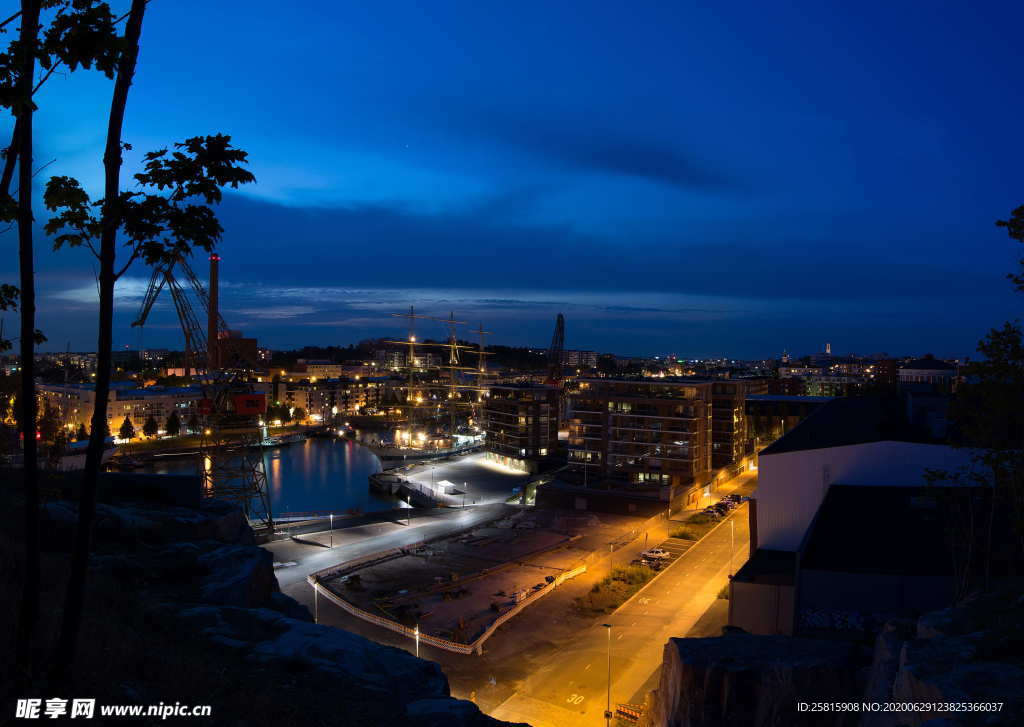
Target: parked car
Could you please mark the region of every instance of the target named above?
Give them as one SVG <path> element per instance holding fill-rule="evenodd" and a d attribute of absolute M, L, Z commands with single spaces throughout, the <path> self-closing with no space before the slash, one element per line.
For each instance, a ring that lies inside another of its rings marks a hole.
<path fill-rule="evenodd" d="M 660 548 L 656 547 L 644 551 L 641 555 L 644 558 L 661 560 L 669 558 L 671 554 Z"/>

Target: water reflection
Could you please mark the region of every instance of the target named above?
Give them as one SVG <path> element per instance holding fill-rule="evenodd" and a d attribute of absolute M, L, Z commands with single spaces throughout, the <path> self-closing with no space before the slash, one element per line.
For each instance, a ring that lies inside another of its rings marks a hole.
<path fill-rule="evenodd" d="M 264 451 L 263 460 L 272 506 L 275 513 L 290 512 L 359 510 L 365 512 L 393 508 L 396 501 L 369 491 L 368 477 L 381 469 L 380 461 L 371 451 L 348 440 L 330 439 L 310 439 L 303 442 Z M 150 472 L 174 474 L 196 474 L 197 459 L 193 456 L 176 458 L 164 457 L 146 468 Z"/>

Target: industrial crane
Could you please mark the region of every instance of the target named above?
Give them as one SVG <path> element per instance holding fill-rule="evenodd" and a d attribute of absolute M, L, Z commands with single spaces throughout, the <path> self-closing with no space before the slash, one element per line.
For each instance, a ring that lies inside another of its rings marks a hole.
<path fill-rule="evenodd" d="M 137 318 L 131 326 L 143 326 L 164 286 L 169 290 L 184 336 L 184 374 L 188 378 L 194 366 L 193 356 L 204 361 L 207 370 L 201 381 L 202 397 L 197 403 L 197 411 L 203 418 L 197 463 L 206 495 L 239 503 L 255 528 L 273 531 L 273 521 L 265 469 L 261 453 L 263 416 L 266 410 L 266 395 L 255 391 L 249 380 L 240 352 L 233 348 L 227 325 L 218 310 L 218 254 L 210 255 L 210 291 L 205 288 L 184 257 L 179 256 L 154 268 Z M 240 424 L 258 424 L 261 428 L 241 438 L 226 431 Z M 207 329 L 205 333 L 188 294 L 190 288 L 207 318 Z"/>
<path fill-rule="evenodd" d="M 209 371 L 238 358 L 237 352 L 232 356 L 224 356 L 226 352 L 219 350 L 231 344 L 227 324 L 219 312 L 215 301 L 211 306 L 211 297 L 184 257 L 179 256 L 154 268 L 137 318 L 131 325 L 135 327 L 144 325 L 156 301 L 164 287 L 168 287 L 184 336 L 184 372 L 186 377 L 190 375 L 190 370 L 197 367 L 194 363 L 193 357 L 204 362 Z M 208 320 L 207 332 L 203 331 L 201 321 L 187 293 L 186 285 L 192 290 Z M 216 269 L 219 256 L 211 254 L 211 289 L 215 284 Z M 178 276 L 184 276 L 184 286 Z M 219 353 L 222 360 L 216 360 Z M 216 290 L 211 293 L 216 297 Z"/>

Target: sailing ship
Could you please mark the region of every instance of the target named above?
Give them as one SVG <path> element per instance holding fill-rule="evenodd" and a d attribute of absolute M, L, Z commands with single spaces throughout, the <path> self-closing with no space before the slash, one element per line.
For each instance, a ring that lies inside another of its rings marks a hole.
<path fill-rule="evenodd" d="M 397 405 L 403 410 L 405 421 L 363 443 L 383 460 L 400 460 L 405 461 L 441 458 L 472 451 L 482 446 L 484 435 L 479 425 L 479 409 L 486 394 L 486 355 L 484 337 L 490 333 L 481 327 L 474 331 L 481 338 L 478 345 L 468 345 L 459 341 L 458 326 L 469 324 L 456 320 L 452 312 L 447 319 L 415 314 L 415 307 L 410 307 L 409 313 L 392 314 L 409 320 L 409 332 L 406 340 L 387 342 L 406 349 L 405 366 L 407 377 L 404 400 Z M 417 321 L 439 322 L 447 328 L 447 342 L 418 341 L 415 326 Z M 445 355 L 447 362 L 433 367 L 426 356 L 417 354 L 417 349 L 440 348 Z M 466 353 L 477 358 L 475 366 L 463 365 L 462 358 Z"/>

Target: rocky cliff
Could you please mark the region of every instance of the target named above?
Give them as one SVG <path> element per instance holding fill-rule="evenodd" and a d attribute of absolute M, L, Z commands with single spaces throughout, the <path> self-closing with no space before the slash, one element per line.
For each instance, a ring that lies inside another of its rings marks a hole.
<path fill-rule="evenodd" d="M 735 725 L 758 727 L 817 725 L 869 727 L 947 727 L 1024 724 L 1024 598 L 1020 584 L 1011 584 L 995 592 L 974 598 L 957 607 L 929 613 L 919 618 L 889 621 L 875 639 L 871 659 L 849 641 L 730 633 L 718 638 L 672 639 L 666 644 L 659 686 L 647 696 L 642 727 L 725 727 Z M 843 702 L 858 705 L 854 712 L 821 714 L 797 711 L 797 702 Z M 864 703 L 918 705 L 908 711 L 868 711 Z M 974 705 L 963 712 L 923 708 L 927 704 Z"/>
<path fill-rule="evenodd" d="M 344 631 L 315 625 L 306 609 L 279 591 L 270 554 L 254 545 L 253 534 L 240 510 L 226 503 L 205 500 L 196 508 L 150 503 L 105 503 L 98 507 L 90 581 L 100 599 L 113 583 L 122 598 L 109 639 L 138 640 L 135 650 L 144 649 L 151 631 L 168 634 L 186 644 L 186 668 L 194 671 L 179 684 L 166 684 L 167 675 L 154 666 L 154 674 L 118 674 L 112 678 L 123 681 L 123 702 L 193 701 L 213 703 L 217 723 L 254 724 L 254 715 L 239 714 L 248 702 L 270 702 L 294 716 L 294 724 L 438 725 L 477 726 L 503 724 L 480 713 L 474 704 L 450 698 L 447 680 L 438 665 Z M 70 544 L 77 515 L 75 503 L 62 500 L 45 506 L 43 526 L 49 548 L 61 552 Z M 206 694 L 186 694 L 195 683 L 211 685 Z M 118 643 L 111 651 L 132 650 L 131 644 Z M 251 700 L 232 695 L 232 688 L 241 694 L 256 692 Z"/>
<path fill-rule="evenodd" d="M 903 714 L 879 713 L 864 715 L 861 727 L 895 727 L 939 724 L 958 725 L 1024 725 L 1024 597 L 1018 587 L 1008 586 L 998 591 L 971 599 L 959 606 L 929 613 L 914 621 L 894 621 L 887 624 L 876 640 L 874 658 L 868 683 L 867 698 L 879 702 L 989 705 L 981 711 L 951 713 L 937 710 L 908 712 Z"/>
<path fill-rule="evenodd" d="M 723 727 L 727 725 L 758 727 L 813 725 L 851 725 L 852 719 L 836 712 L 825 717 L 797 711 L 798 700 L 842 701 L 856 689 L 851 667 L 855 657 L 849 645 L 816 640 L 732 633 L 721 637 L 695 639 L 675 638 L 666 643 L 659 687 L 648 696 L 641 725 L 645 727 Z"/>

